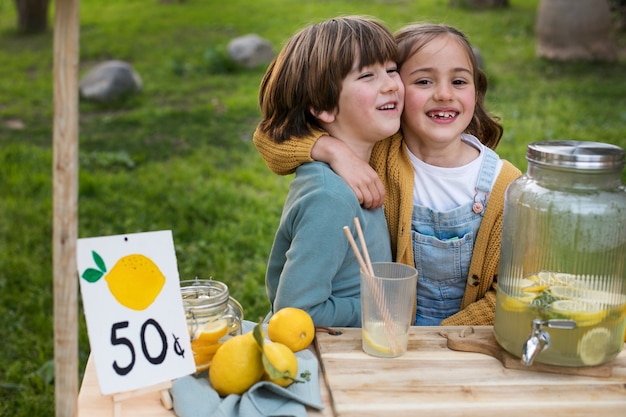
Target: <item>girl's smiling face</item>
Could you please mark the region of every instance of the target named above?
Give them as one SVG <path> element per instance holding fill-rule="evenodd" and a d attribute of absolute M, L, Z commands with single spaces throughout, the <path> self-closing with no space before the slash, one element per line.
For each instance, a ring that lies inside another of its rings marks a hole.
<path fill-rule="evenodd" d="M 455 142 L 460 142 L 460 137 L 472 120 L 476 102 L 476 91 L 473 68 L 466 51 L 456 40 L 444 34 L 432 40 L 412 55 L 401 65 L 400 74 L 405 87 L 405 101 L 402 122 L 403 135 L 410 149 L 413 145 L 422 148 L 443 148 Z"/>

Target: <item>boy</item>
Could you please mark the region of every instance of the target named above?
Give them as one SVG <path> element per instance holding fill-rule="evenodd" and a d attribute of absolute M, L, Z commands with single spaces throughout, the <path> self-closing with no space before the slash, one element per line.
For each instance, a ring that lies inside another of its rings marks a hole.
<path fill-rule="evenodd" d="M 322 129 L 344 143 L 364 161 L 368 162 L 375 143 L 393 134 L 399 129 L 404 97 L 404 88 L 397 70 L 397 45 L 391 33 L 377 21 L 365 17 L 351 16 L 331 19 L 305 28 L 292 37 L 268 68 L 260 87 L 259 100 L 263 118 L 258 128 L 278 142 L 311 134 L 310 128 Z M 301 308 L 310 314 L 316 326 L 359 327 L 361 319 L 359 264 L 342 230 L 347 224 L 354 234 L 354 217 L 358 217 L 363 229 L 372 262 L 391 261 L 391 246 L 383 209 L 363 210 L 349 186 L 325 163 L 313 162 L 299 166 L 287 197 L 270 255 L 266 277 L 266 288 L 273 312 L 285 307 Z"/>

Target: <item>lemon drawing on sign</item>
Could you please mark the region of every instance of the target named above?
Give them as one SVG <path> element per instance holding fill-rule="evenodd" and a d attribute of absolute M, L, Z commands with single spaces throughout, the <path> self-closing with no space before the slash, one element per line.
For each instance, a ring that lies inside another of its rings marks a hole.
<path fill-rule="evenodd" d="M 111 293 L 120 304 L 130 309 L 139 311 L 144 310 L 152 304 L 161 291 L 165 283 L 165 277 L 156 264 L 146 256 L 139 254 L 132 254 L 124 256 L 118 260 L 114 266 L 108 273 L 104 261 L 96 252 L 92 250 L 92 255 L 97 268 L 89 268 L 82 273 L 81 277 L 90 283 L 94 283 L 104 276 Z"/>

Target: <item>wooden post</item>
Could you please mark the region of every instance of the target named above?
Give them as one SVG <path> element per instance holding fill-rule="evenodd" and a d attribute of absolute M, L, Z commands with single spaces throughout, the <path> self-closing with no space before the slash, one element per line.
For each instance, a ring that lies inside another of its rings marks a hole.
<path fill-rule="evenodd" d="M 56 417 L 77 417 L 78 375 L 78 312 L 77 299 L 78 285 L 76 259 L 78 188 L 78 93 L 79 25 L 78 0 L 56 0 L 55 5 L 54 34 L 54 108 L 53 135 L 53 237 L 54 326 L 55 390 L 55 403 Z"/>

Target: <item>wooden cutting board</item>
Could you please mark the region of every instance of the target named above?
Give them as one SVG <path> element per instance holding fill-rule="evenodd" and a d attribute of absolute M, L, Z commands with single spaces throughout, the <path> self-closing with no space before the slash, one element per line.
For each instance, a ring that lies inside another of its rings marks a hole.
<path fill-rule="evenodd" d="M 496 359 L 494 355 L 448 349 L 448 343 L 467 327 L 412 327 L 409 336 L 409 351 L 401 357 L 391 359 L 375 358 L 364 353 L 361 347 L 361 329 L 339 329 L 343 333 L 337 337 L 319 331 L 316 336 L 316 343 L 325 380 L 329 390 L 335 416 L 348 417 L 359 417 L 391 415 L 395 416 L 478 417 L 506 417 L 551 416 L 584 417 L 626 417 L 626 351 L 622 352 L 611 364 L 610 376 L 602 377 L 540 371 L 536 369 L 514 369 L 504 366 L 500 358 Z M 473 328 L 476 339 L 488 335 L 494 329 L 490 326 Z M 472 340 L 463 340 L 464 346 L 473 345 Z M 463 338 L 468 339 L 467 329 Z"/>
<path fill-rule="evenodd" d="M 501 348 L 496 340 L 492 327 L 467 327 L 459 331 L 443 332 L 441 335 L 447 338 L 447 347 L 457 351 L 473 352 L 487 354 L 499 360 L 506 368 L 530 371 L 558 373 L 572 375 L 582 375 L 598 377 L 610 377 L 612 374 L 613 365 L 610 363 L 599 366 L 587 367 L 561 367 L 535 363 L 531 366 L 527 366 L 520 362 L 520 358 L 514 356 Z"/>

